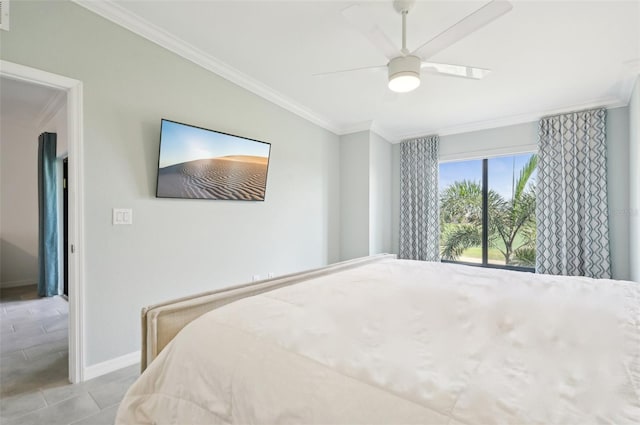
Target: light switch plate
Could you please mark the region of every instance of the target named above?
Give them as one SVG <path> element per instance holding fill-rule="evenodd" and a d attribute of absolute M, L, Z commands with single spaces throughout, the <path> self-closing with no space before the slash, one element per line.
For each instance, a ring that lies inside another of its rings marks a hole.
<path fill-rule="evenodd" d="M 112 221 L 113 225 L 132 225 L 132 209 L 113 208 Z"/>

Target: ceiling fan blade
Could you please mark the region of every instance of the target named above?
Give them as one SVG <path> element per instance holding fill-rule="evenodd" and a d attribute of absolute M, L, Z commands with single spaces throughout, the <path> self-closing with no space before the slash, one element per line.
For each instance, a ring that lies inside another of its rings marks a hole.
<path fill-rule="evenodd" d="M 452 45 L 458 41 L 490 23 L 512 9 L 513 5 L 508 0 L 492 0 L 484 6 L 468 15 L 452 26 L 442 32 L 415 50 L 412 54 L 425 59 L 429 58 L 444 49 Z"/>
<path fill-rule="evenodd" d="M 452 76 L 473 79 L 481 79 L 491 72 L 489 69 L 487 69 L 458 65 L 447 64 L 428 62 L 421 62 L 421 68 L 423 71 Z"/>
<path fill-rule="evenodd" d="M 401 54 L 400 51 L 375 22 L 372 16 L 363 8 L 358 5 L 352 5 L 342 10 L 341 14 L 353 27 L 363 34 L 363 36 L 379 50 L 389 60 Z"/>
<path fill-rule="evenodd" d="M 320 73 L 313 74 L 313 76 L 328 76 L 343 73 L 358 71 L 369 71 L 386 70 L 388 66 L 384 65 L 380 65 L 382 66 L 372 66 L 355 68 L 343 70 L 332 71 Z"/>

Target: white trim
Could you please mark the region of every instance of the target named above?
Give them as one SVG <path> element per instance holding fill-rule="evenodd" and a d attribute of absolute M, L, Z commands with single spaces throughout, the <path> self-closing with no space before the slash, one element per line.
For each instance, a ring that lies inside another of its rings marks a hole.
<path fill-rule="evenodd" d="M 37 285 L 37 282 L 33 280 L 30 280 L 26 279 L 28 280 L 24 280 L 8 281 L 0 282 L 0 288 L 11 288 L 24 286 L 33 285 Z"/>
<path fill-rule="evenodd" d="M 77 80 L 29 67 L 2 60 L 0 60 L 0 76 L 25 82 L 66 91 L 67 97 L 68 143 L 69 173 L 71 177 L 69 183 L 69 243 L 74 245 L 76 251 L 69 256 L 69 380 L 73 383 L 83 382 L 85 345 L 84 324 L 85 319 L 84 310 L 84 287 L 85 283 L 84 266 L 84 215 L 83 188 L 84 174 L 83 149 L 83 105 L 82 82 Z"/>
<path fill-rule="evenodd" d="M 371 131 L 375 133 L 379 136 L 386 140 L 387 142 L 392 143 L 392 141 L 395 138 L 390 135 L 375 122 L 373 122 L 371 126 Z"/>
<path fill-rule="evenodd" d="M 84 326 L 85 320 L 84 308 L 85 304 L 84 291 L 86 280 L 85 276 L 84 235 L 84 160 L 83 148 L 84 144 L 83 129 L 83 84 L 79 82 L 67 91 L 67 126 L 68 148 L 68 169 L 69 181 L 68 188 L 69 210 L 69 244 L 75 246 L 69 257 L 70 334 L 69 356 L 70 372 L 70 382 L 75 383 L 86 381 L 84 374 L 86 343 Z M 71 311 L 76 313 L 72 320 Z M 75 332 L 70 331 L 74 328 Z"/>
<path fill-rule="evenodd" d="M 630 104 L 632 94 L 636 79 L 640 74 L 640 58 L 627 61 L 624 65 L 624 67 L 621 71 L 618 79 L 619 81 L 619 97 L 625 100 L 627 105 Z"/>
<path fill-rule="evenodd" d="M 372 121 L 365 121 L 358 124 L 344 128 L 337 134 L 341 136 L 360 132 L 367 131 L 375 133 L 379 136 L 388 141 L 388 142 L 395 139 L 385 132 L 376 122 Z"/>
<path fill-rule="evenodd" d="M 544 116 L 560 114 L 579 110 L 590 109 L 600 107 L 613 108 L 627 106 L 628 102 L 615 98 L 605 98 L 572 105 L 552 110 L 541 111 L 511 116 L 498 119 L 476 122 L 455 126 L 438 129 L 436 128 L 426 131 L 421 131 L 418 133 L 407 134 L 398 139 L 391 141 L 393 143 L 398 143 L 403 140 L 435 134 L 442 136 L 457 134 L 503 127 L 537 121 Z"/>
<path fill-rule="evenodd" d="M 552 110 L 545 110 L 508 117 L 475 122 L 443 128 L 430 128 L 413 133 L 393 135 L 374 121 L 367 121 L 350 125 L 340 125 L 330 119 L 319 114 L 261 82 L 249 76 L 166 31 L 116 3 L 112 0 L 71 0 L 77 4 L 106 19 L 204 68 L 273 103 L 337 135 L 343 135 L 371 129 L 391 143 L 398 143 L 404 140 L 434 134 L 441 136 L 501 127 L 535 121 L 545 116 L 601 106 L 613 108 L 628 105 L 632 86 L 632 79 L 624 78 L 620 84 L 619 98 L 604 98 Z M 630 61 L 627 65 L 628 70 L 625 74 L 632 73 L 639 65 L 634 61 Z"/>
<path fill-rule="evenodd" d="M 374 125 L 374 121 L 365 121 L 356 124 L 341 128 L 341 129 L 338 135 L 346 135 L 360 132 L 365 131 L 370 131 Z"/>
<path fill-rule="evenodd" d="M 77 80 L 44 71 L 15 63 L 9 62 L 4 60 L 0 60 L 0 75 L 4 77 L 28 83 L 36 84 L 56 89 L 67 90 L 80 82 Z"/>
<path fill-rule="evenodd" d="M 77 4 L 106 19 L 192 62 L 253 93 L 309 121 L 336 134 L 340 134 L 340 127 L 326 118 L 312 111 L 304 106 L 280 93 L 270 87 L 238 70 L 157 26 L 110 0 L 93 1 L 79 0 L 72 0 Z"/>
<path fill-rule="evenodd" d="M 141 351 L 137 351 L 93 365 L 85 367 L 84 374 L 85 380 L 89 380 L 112 372 L 120 369 L 140 363 L 141 355 Z"/>

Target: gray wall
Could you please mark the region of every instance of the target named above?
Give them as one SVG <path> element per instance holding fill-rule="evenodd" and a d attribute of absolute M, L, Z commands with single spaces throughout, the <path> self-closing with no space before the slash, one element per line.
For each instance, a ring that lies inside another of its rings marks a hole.
<path fill-rule="evenodd" d="M 2 32 L 2 59 L 78 79 L 84 82 L 85 206 L 86 271 L 85 294 L 87 366 L 133 352 L 140 348 L 139 313 L 143 306 L 176 297 L 247 281 L 255 274 L 284 273 L 325 265 L 339 259 L 339 176 L 340 150 L 338 137 L 112 23 L 70 2 L 12 2 L 11 32 Z M 273 143 L 265 202 L 246 202 L 155 199 L 155 189 L 160 121 L 163 117 Z M 133 208 L 133 226 L 111 226 L 111 208 Z"/>
<path fill-rule="evenodd" d="M 342 261 L 368 255 L 369 251 L 369 207 L 370 197 L 369 186 L 370 180 L 369 171 L 370 167 L 369 130 L 345 135 L 340 137 L 340 167 L 341 185 L 340 189 L 341 243 L 340 253 Z"/>
<path fill-rule="evenodd" d="M 369 198 L 370 202 L 369 217 L 369 254 L 389 253 L 391 249 L 391 180 L 392 157 L 391 153 L 392 145 L 378 134 L 370 132 L 370 173 Z"/>
<path fill-rule="evenodd" d="M 392 153 L 391 151 L 392 158 L 391 181 L 392 186 L 391 189 L 391 230 L 392 236 L 390 253 L 399 254 L 399 239 L 400 231 L 399 233 L 400 213 L 400 143 L 392 144 Z"/>
<path fill-rule="evenodd" d="M 629 194 L 630 250 L 630 278 L 636 282 L 640 282 L 640 127 L 640 75 L 636 80 L 632 94 L 629 108 L 630 140 L 629 166 L 630 174 Z"/>
<path fill-rule="evenodd" d="M 378 134 L 369 130 L 340 136 L 341 171 L 341 259 L 346 260 L 363 256 L 391 252 L 392 247 L 391 220 L 391 211 L 392 145 Z"/>
<path fill-rule="evenodd" d="M 21 123 L 14 120 L 3 120 L 0 125 L 0 286 L 12 286 L 37 283 L 38 274 L 38 212 L 37 177 L 38 129 L 35 124 Z"/>
<path fill-rule="evenodd" d="M 608 181 L 610 220 L 610 237 L 613 277 L 617 279 L 629 279 L 629 223 L 625 213 L 629 207 L 629 168 L 627 158 L 629 151 L 629 109 L 624 107 L 608 110 L 607 117 L 608 171 L 607 175 Z M 478 158 L 485 156 L 511 154 L 537 150 L 537 121 L 511 126 L 452 135 L 442 136 L 440 140 L 440 155 L 442 160 L 456 160 Z M 392 193 L 393 252 L 397 254 L 399 245 L 398 237 L 399 231 L 399 145 L 395 145 L 393 148 Z"/>
<path fill-rule="evenodd" d="M 630 279 L 629 260 L 629 222 L 628 218 L 629 202 L 629 163 L 628 159 L 629 151 L 629 122 L 628 107 L 611 109 L 607 111 L 606 131 L 607 141 L 607 180 L 609 215 L 610 247 L 612 273 L 613 279 Z"/>

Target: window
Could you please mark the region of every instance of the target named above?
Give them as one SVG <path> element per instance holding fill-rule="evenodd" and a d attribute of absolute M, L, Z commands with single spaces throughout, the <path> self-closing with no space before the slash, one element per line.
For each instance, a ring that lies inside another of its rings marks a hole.
<path fill-rule="evenodd" d="M 536 235 L 535 212 L 535 189 L 537 157 L 534 153 L 477 160 L 440 163 L 440 186 L 441 255 L 443 261 L 461 262 L 493 267 L 501 267 L 531 270 L 535 267 L 535 239 Z"/>

